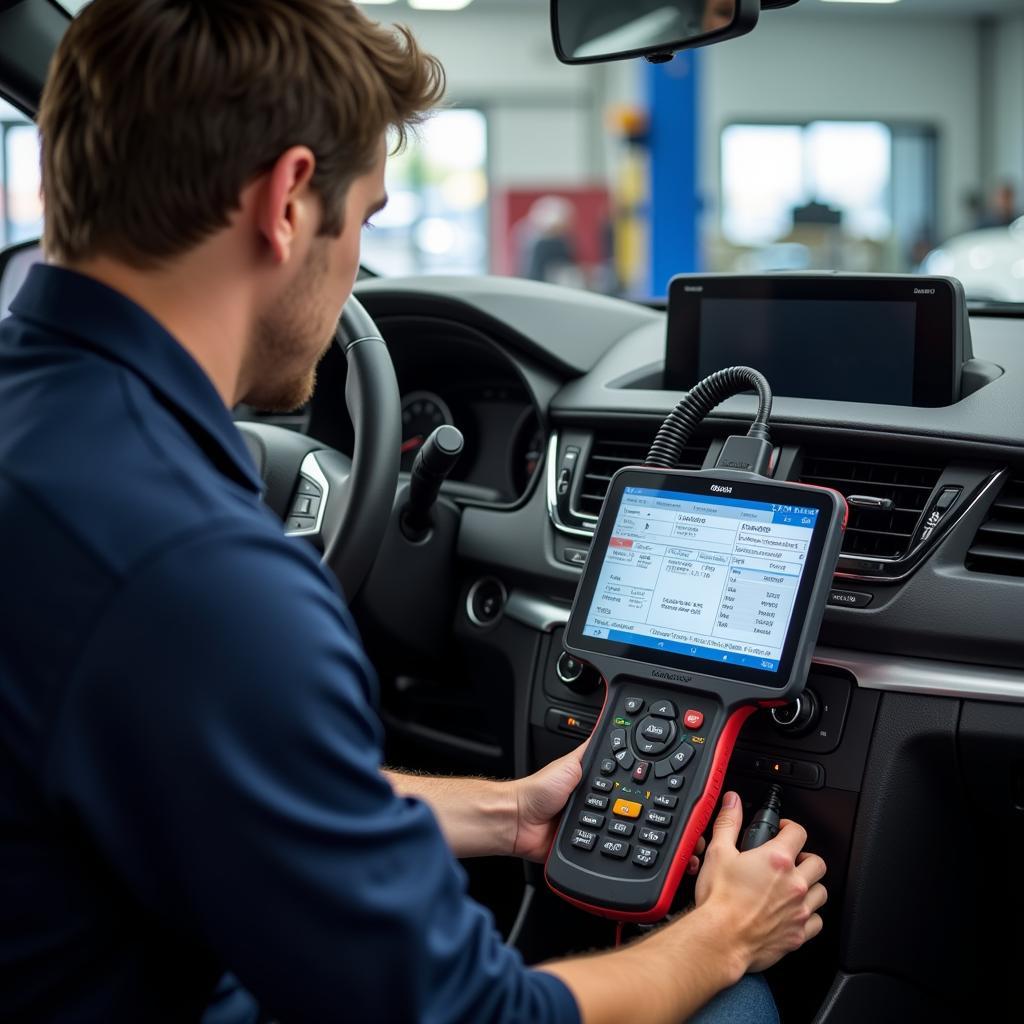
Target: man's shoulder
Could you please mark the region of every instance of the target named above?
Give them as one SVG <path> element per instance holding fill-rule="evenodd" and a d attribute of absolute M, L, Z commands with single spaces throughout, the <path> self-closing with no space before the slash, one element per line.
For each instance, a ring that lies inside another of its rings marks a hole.
<path fill-rule="evenodd" d="M 7 493 L 0 501 L 0 529 L 13 530 L 25 545 L 46 548 L 60 534 L 59 547 L 74 545 L 98 567 L 119 576 L 190 529 L 216 519 L 233 517 L 255 529 L 271 527 L 255 496 L 221 475 L 199 453 L 186 428 L 152 394 L 133 373 L 113 362 L 92 356 L 88 351 L 40 345 L 33 351 L 0 356 L 0 477 Z"/>

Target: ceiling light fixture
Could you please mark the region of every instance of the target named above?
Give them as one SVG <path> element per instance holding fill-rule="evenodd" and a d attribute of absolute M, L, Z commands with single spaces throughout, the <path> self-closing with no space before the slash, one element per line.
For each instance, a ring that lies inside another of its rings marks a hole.
<path fill-rule="evenodd" d="M 409 0 L 409 6 L 415 9 L 423 10 L 446 11 L 455 11 L 463 9 L 471 4 L 472 0 Z"/>

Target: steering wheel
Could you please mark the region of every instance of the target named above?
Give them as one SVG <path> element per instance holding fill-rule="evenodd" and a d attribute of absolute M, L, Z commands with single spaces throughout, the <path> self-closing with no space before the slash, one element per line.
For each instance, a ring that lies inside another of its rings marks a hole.
<path fill-rule="evenodd" d="M 349 602 L 357 595 L 377 555 L 387 529 L 395 499 L 400 463 L 401 429 L 400 394 L 390 354 L 374 322 L 361 303 L 353 295 L 344 307 L 334 339 L 345 355 L 348 366 L 345 400 L 354 430 L 355 442 L 352 459 L 304 435 L 275 425 L 247 422 L 237 423 L 266 483 L 265 503 L 284 519 L 287 534 L 310 539 L 322 550 L 324 563 L 335 573 Z"/>

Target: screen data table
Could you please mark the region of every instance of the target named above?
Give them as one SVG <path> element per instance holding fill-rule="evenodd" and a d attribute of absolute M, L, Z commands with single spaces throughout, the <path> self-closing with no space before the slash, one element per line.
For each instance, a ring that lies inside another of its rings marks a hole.
<path fill-rule="evenodd" d="M 818 513 L 816 509 L 737 500 L 724 497 L 627 487 L 621 501 L 583 634 L 766 671 L 777 671 Z"/>

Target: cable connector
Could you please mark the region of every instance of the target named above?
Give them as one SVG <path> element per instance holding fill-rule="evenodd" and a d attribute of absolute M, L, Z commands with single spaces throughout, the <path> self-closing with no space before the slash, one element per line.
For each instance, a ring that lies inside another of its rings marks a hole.
<path fill-rule="evenodd" d="M 765 804 L 754 816 L 744 833 L 739 847 L 741 851 L 753 849 L 764 844 L 777 835 L 780 829 L 781 787 L 773 783 L 769 789 Z"/>
<path fill-rule="evenodd" d="M 773 448 L 764 428 L 756 432 L 754 428 L 762 425 L 756 424 L 751 429 L 749 434 L 744 436 L 734 435 L 727 438 L 716 464 L 716 468 L 749 472 L 768 477 L 769 473 Z"/>

